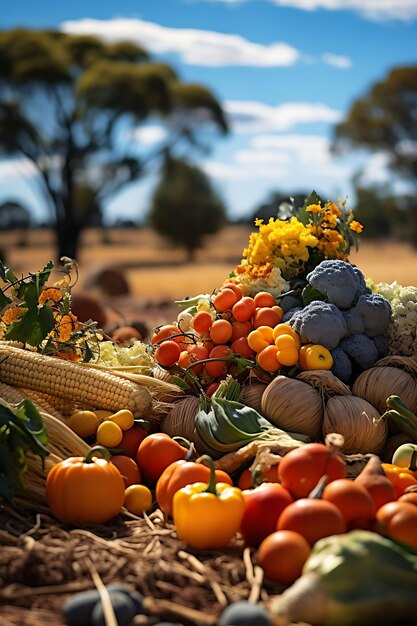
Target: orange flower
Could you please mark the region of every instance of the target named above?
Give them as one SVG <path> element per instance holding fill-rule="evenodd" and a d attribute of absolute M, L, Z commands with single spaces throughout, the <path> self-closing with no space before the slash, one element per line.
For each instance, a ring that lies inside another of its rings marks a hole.
<path fill-rule="evenodd" d="M 62 295 L 60 291 L 57 289 L 53 288 L 49 288 L 42 291 L 39 297 L 39 304 L 44 304 L 46 301 L 51 300 L 56 303 L 57 302 L 58 302 L 62 299 Z"/>
<path fill-rule="evenodd" d="M 77 317 L 70 312 L 68 315 L 64 315 L 59 322 L 57 330 L 58 330 L 58 340 L 61 342 L 65 342 L 69 340 L 73 332 L 77 330 L 79 326 L 78 322 Z"/>
<path fill-rule="evenodd" d="M 19 319 L 26 310 L 26 308 L 22 307 L 14 307 L 7 309 L 1 318 L 4 323 L 4 324 L 9 325 Z"/>
<path fill-rule="evenodd" d="M 323 212 L 323 208 L 318 204 L 311 204 L 306 207 L 306 211 L 313 214 L 319 214 Z"/>
<path fill-rule="evenodd" d="M 361 233 L 363 229 L 363 225 L 358 222 L 359 221 L 353 220 L 350 224 L 350 229 L 358 234 Z"/>

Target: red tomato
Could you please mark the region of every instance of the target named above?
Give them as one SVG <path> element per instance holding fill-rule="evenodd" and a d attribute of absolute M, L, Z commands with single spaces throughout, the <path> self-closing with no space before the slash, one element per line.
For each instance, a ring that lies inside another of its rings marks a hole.
<path fill-rule="evenodd" d="M 401 501 L 401 502 L 396 501 L 385 504 L 379 508 L 376 514 L 377 526 L 378 530 L 383 534 L 394 539 L 408 544 L 417 550 L 417 507 L 410 503 Z"/>
<path fill-rule="evenodd" d="M 261 544 L 259 548 L 257 557 L 259 565 L 264 571 L 266 577 L 281 584 L 290 585 L 301 576 L 303 567 L 310 553 L 311 549 L 310 545 L 304 537 L 298 533 L 288 530 L 283 530 L 274 532 L 266 537 Z"/>
<path fill-rule="evenodd" d="M 252 546 L 257 546 L 270 534 L 276 530 L 279 517 L 286 507 L 294 501 L 292 496 L 287 490 L 277 483 L 264 483 L 252 490 L 244 491 L 245 506 L 243 517 L 241 522 L 240 531 L 246 543 Z"/>
<path fill-rule="evenodd" d="M 293 494 L 294 498 L 303 498 L 308 496 L 323 475 L 328 475 L 328 483 L 340 478 L 346 478 L 346 466 L 344 461 L 336 454 L 323 444 L 319 443 L 310 443 L 289 452 L 282 458 L 279 464 L 279 468 L 278 472 L 280 483 Z"/>
<path fill-rule="evenodd" d="M 136 460 L 142 475 L 146 482 L 152 485 L 155 484 L 165 469 L 172 463 L 186 457 L 188 450 L 168 435 L 164 433 L 154 433 L 144 438 L 139 447 L 136 456 Z"/>
<path fill-rule="evenodd" d="M 279 519 L 277 527 L 278 530 L 292 530 L 302 535 L 312 545 L 320 539 L 331 535 L 344 533 L 346 530 L 346 523 L 339 509 L 332 503 L 324 500 L 312 498 L 303 498 L 294 502 L 285 509 Z"/>
<path fill-rule="evenodd" d="M 336 505 L 341 512 L 346 522 L 348 528 L 357 528 L 362 526 L 366 527 L 369 522 L 373 519 L 375 512 L 375 505 L 370 495 L 364 487 L 348 479 L 337 479 L 326 486 L 323 491 L 322 498 Z"/>
<path fill-rule="evenodd" d="M 136 423 L 128 430 L 123 432 L 123 437 L 121 443 L 117 447 L 122 450 L 121 454 L 134 458 L 136 455 L 138 448 L 140 444 L 145 438 L 148 434 L 144 427 L 137 423 Z"/>

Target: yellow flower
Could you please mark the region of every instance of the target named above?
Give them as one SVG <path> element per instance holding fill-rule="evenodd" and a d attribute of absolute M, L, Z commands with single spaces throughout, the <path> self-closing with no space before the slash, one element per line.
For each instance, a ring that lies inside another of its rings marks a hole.
<path fill-rule="evenodd" d="M 353 220 L 350 224 L 350 229 L 358 234 L 361 233 L 363 229 L 363 225 L 358 222 L 359 221 Z"/>
<path fill-rule="evenodd" d="M 39 297 L 39 304 L 44 304 L 46 301 L 51 300 L 56 303 L 62 299 L 62 295 L 60 291 L 57 289 L 53 288 L 49 288 L 42 291 Z"/>
<path fill-rule="evenodd" d="M 342 213 L 339 208 L 336 204 L 332 202 L 328 202 L 326 205 L 326 212 L 331 214 L 338 218 L 342 217 Z"/>
<path fill-rule="evenodd" d="M 306 211 L 311 213 L 314 214 L 319 214 L 323 212 L 323 208 L 320 205 L 316 204 L 311 204 L 313 205 L 309 205 L 306 207 Z"/>
<path fill-rule="evenodd" d="M 14 322 L 18 320 L 26 310 L 27 309 L 23 307 L 19 307 L 15 306 L 6 310 L 1 319 L 5 323 L 3 324 L 9 325 Z"/>

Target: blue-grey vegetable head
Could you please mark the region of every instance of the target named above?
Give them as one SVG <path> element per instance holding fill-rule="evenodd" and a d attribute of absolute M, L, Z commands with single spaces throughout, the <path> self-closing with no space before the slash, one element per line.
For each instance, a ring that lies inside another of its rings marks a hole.
<path fill-rule="evenodd" d="M 379 294 L 367 294 L 360 296 L 355 308 L 362 318 L 364 323 L 364 333 L 370 337 L 374 337 L 385 333 L 389 325 L 391 314 L 391 306 L 388 300 Z"/>
<path fill-rule="evenodd" d="M 336 347 L 347 332 L 347 327 L 346 322 L 342 313 L 335 305 L 321 301 L 313 301 L 303 309 L 293 315 L 289 322 L 291 326 L 299 335 L 303 344 L 308 343 L 320 344 L 330 350 Z"/>
<path fill-rule="evenodd" d="M 379 358 L 378 351 L 373 340 L 365 334 L 356 334 L 345 338 L 340 343 L 340 347 L 349 357 L 352 362 L 358 369 L 363 370 L 370 369 Z"/>
<path fill-rule="evenodd" d="M 325 296 L 326 301 L 344 310 L 350 309 L 361 293 L 363 293 L 366 286 L 362 273 L 347 262 L 340 260 L 325 260 L 316 266 L 314 270 L 307 275 L 307 280 L 310 285 Z"/>

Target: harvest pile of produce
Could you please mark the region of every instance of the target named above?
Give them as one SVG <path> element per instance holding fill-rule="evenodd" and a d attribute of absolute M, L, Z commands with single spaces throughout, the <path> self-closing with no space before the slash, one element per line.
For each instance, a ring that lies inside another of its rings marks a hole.
<path fill-rule="evenodd" d="M 2 511 L 33 510 L 66 533 L 83 532 L 97 551 L 96 564 L 84 565 L 83 557 L 51 580 L 40 577 L 39 585 L 61 585 L 64 596 L 57 604 L 62 624 L 92 626 L 142 624 L 156 625 L 169 614 L 177 625 L 272 626 L 302 621 L 314 625 L 413 623 L 417 607 L 414 592 L 417 567 L 417 287 L 377 284 L 349 262 L 349 251 L 362 227 L 347 209 L 312 195 L 300 209 L 286 205 L 280 219 L 257 222 L 241 262 L 212 293 L 181 299 L 178 319 L 154 329 L 149 344 L 136 339 L 123 344 L 106 336 L 94 320 L 81 324 L 71 309 L 71 286 L 77 266 L 67 258 L 62 264 L 63 278 L 51 285 L 52 262 L 40 271 L 18 279 L 9 268 L 1 266 L 0 335 L 0 496 Z M 4 604 L 8 620 L 19 619 L 7 602 L 17 599 L 14 576 L 28 590 L 23 566 L 9 566 L 26 543 L 11 539 L 6 527 L 0 537 L 12 561 L 0 560 L 0 615 Z M 131 541 L 136 532 L 149 533 L 149 550 L 142 544 L 134 555 Z M 152 545 L 163 546 L 165 540 L 172 564 L 152 556 Z M 201 591 L 178 600 L 179 587 L 207 587 L 208 597 Z M 112 552 L 126 555 L 123 567 L 107 566 Z M 99 539 L 104 528 L 112 529 L 110 539 Z M 69 597 L 70 591 L 94 589 Z M 184 559 L 195 569 L 185 570 Z"/>

